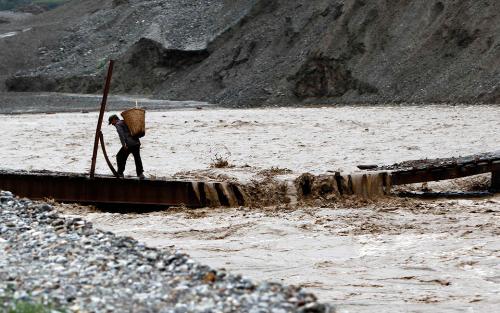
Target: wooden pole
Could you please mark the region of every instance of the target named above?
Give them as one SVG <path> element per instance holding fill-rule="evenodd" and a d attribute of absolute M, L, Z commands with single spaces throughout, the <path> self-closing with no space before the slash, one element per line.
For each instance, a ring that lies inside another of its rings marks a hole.
<path fill-rule="evenodd" d="M 92 160 L 90 172 L 90 178 L 94 178 L 95 174 L 95 170 L 97 153 L 100 137 L 101 128 L 104 114 L 111 81 L 112 74 L 114 62 L 114 60 L 110 60 L 108 70 L 107 76 L 104 88 L 99 117 L 96 129 Z"/>

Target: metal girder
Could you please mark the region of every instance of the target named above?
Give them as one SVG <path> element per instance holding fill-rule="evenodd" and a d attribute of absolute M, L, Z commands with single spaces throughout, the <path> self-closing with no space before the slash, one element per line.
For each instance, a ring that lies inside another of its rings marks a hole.
<path fill-rule="evenodd" d="M 68 173 L 40 172 L 20 172 L 0 171 L 0 189 L 8 190 L 22 197 L 27 197 L 34 200 L 53 199 L 60 202 L 73 202 L 95 204 L 118 204 L 176 206 L 184 205 L 188 207 L 200 207 L 220 205 L 225 206 L 235 206 L 244 205 L 244 199 L 243 194 L 237 186 L 231 183 L 179 181 L 126 179 L 118 179 L 108 176 L 97 176 L 91 179 L 84 175 Z"/>
<path fill-rule="evenodd" d="M 392 182 L 393 185 L 399 185 L 443 180 L 460 178 L 470 176 L 491 172 L 496 172 L 500 171 L 500 160 L 496 159 L 490 160 L 482 160 L 479 162 L 469 162 L 461 164 L 460 163 L 446 166 L 432 166 L 428 168 L 423 168 L 403 170 L 395 170 L 391 172 Z"/>

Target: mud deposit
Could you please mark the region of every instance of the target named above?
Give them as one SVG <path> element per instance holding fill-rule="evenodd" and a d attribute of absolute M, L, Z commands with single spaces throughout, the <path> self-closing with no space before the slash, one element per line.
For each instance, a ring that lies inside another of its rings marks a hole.
<path fill-rule="evenodd" d="M 336 202 L 301 205 L 290 204 L 277 207 L 229 208 L 191 210 L 179 208 L 144 214 L 127 214 L 107 213 L 90 207 L 62 204 L 59 209 L 69 215 L 80 215 L 91 221 L 99 228 L 134 237 L 154 247 L 175 246 L 203 263 L 216 267 L 222 267 L 258 280 L 271 280 L 300 285 L 319 296 L 319 301 L 336 304 L 340 312 L 494 312 L 500 304 L 500 198 L 496 196 L 487 199 L 422 201 L 386 198 L 375 201 L 362 201 L 348 198 Z M 234 110 L 211 109 L 147 112 L 147 134 L 143 141 L 143 158 L 147 176 L 206 177 L 259 184 L 275 179 L 295 178 L 306 172 L 322 174 L 338 170 L 353 172 L 358 164 L 391 164 L 407 160 L 465 155 L 498 150 L 497 124 L 500 119 L 500 108 L 492 106 L 438 106 L 392 107 L 358 107 Z M 1 166 L 10 169 L 40 169 L 77 172 L 88 172 L 97 113 L 2 116 L 3 147 L 0 151 Z M 427 188 L 472 190 L 487 185 L 488 176 L 432 185 Z M 118 149 L 117 135 L 112 127 L 105 127 L 105 137 L 111 157 Z M 109 173 L 102 158 L 98 162 L 98 173 Z M 282 190 L 270 183 L 269 194 L 278 194 Z M 133 175 L 133 162 L 129 160 L 128 174 Z"/>

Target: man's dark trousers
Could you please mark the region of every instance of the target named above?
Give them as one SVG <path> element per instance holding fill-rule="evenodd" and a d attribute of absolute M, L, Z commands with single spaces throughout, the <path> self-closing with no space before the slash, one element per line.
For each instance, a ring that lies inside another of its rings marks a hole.
<path fill-rule="evenodd" d="M 119 151 L 116 157 L 117 158 L 118 170 L 118 174 L 123 175 L 125 168 L 126 162 L 128 158 L 129 155 L 132 154 L 134 158 L 136 168 L 136 172 L 138 176 L 142 174 L 143 172 L 143 168 L 142 161 L 140 155 L 140 145 L 132 147 L 129 147 L 126 149 L 122 147 Z"/>

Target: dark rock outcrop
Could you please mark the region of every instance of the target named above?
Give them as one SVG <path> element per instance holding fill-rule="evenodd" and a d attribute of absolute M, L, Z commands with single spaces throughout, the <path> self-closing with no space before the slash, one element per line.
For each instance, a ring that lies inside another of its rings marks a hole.
<path fill-rule="evenodd" d="M 343 96 L 347 91 L 354 90 L 362 94 L 365 93 L 377 93 L 377 89 L 352 77 L 352 73 L 348 70 L 343 62 L 334 58 L 314 57 L 307 61 L 299 70 L 295 75 L 289 79 L 295 82 L 294 93 L 299 99 L 316 98 L 331 98 Z"/>

